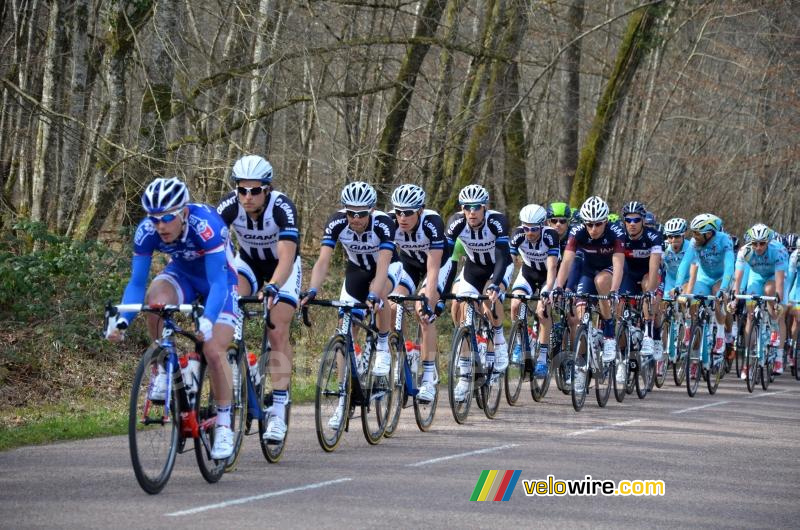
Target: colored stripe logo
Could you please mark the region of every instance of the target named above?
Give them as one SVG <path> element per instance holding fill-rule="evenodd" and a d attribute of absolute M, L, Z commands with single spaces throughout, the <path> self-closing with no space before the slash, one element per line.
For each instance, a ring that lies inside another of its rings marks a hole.
<path fill-rule="evenodd" d="M 521 475 L 521 470 L 483 470 L 474 489 L 469 501 L 509 501 Z"/>

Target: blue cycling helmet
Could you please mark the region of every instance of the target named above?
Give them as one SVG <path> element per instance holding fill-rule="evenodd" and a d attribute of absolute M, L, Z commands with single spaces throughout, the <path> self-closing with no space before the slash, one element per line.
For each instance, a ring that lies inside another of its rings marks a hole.
<path fill-rule="evenodd" d="M 175 177 L 170 178 L 157 178 L 147 186 L 141 198 L 141 203 L 145 211 L 149 214 L 158 214 L 169 211 L 176 210 L 185 206 L 189 203 L 190 199 L 188 189 L 184 183 Z"/>

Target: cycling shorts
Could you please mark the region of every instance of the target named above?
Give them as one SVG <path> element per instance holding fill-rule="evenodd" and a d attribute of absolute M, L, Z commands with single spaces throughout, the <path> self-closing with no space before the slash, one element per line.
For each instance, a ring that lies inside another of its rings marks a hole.
<path fill-rule="evenodd" d="M 185 304 L 194 302 L 198 298 L 204 301 L 208 296 L 210 289 L 207 279 L 189 275 L 179 270 L 174 262 L 170 262 L 161 273 L 156 276 L 153 281 L 159 280 L 169 282 L 175 290 L 178 298 L 177 304 Z M 238 279 L 231 270 L 228 274 L 228 290 L 221 310 L 214 324 L 222 324 L 230 326 L 235 330 L 240 329 L 241 321 L 241 314 L 238 303 Z"/>
<path fill-rule="evenodd" d="M 540 271 L 523 265 L 512 285 L 511 291 L 522 290 L 526 295 L 531 295 L 535 292 L 539 292 L 546 284 L 547 276 L 547 271 Z"/>
<path fill-rule="evenodd" d="M 275 267 L 263 268 L 253 267 L 251 263 L 246 258 L 242 258 L 242 254 L 237 254 L 234 263 L 237 273 L 247 279 L 250 285 L 251 293 L 255 293 L 272 277 Z M 287 280 L 279 289 L 278 301 L 286 303 L 295 308 L 297 307 L 301 288 L 302 274 L 302 266 L 300 257 L 298 255 L 293 264 L 292 270 Z"/>
<path fill-rule="evenodd" d="M 476 264 L 471 261 L 467 261 L 457 279 L 458 285 L 456 294 L 460 296 L 469 295 L 478 295 L 482 294 L 488 282 L 491 280 L 494 273 L 494 265 L 485 266 Z M 510 283 L 514 268 L 513 262 L 506 267 L 506 268 L 501 284 L 507 289 Z"/>

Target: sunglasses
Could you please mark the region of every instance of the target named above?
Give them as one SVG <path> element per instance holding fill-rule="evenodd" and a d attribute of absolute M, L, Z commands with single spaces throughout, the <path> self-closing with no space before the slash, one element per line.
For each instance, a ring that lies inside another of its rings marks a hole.
<path fill-rule="evenodd" d="M 753 247 L 765 247 L 769 244 L 765 241 L 755 241 L 751 243 Z"/>
<path fill-rule="evenodd" d="M 177 216 L 178 218 L 178 213 L 168 213 L 161 215 L 152 215 L 148 216 L 149 220 L 154 224 L 157 225 L 160 223 L 168 223 L 173 221 Z"/>
<path fill-rule="evenodd" d="M 252 196 L 258 196 L 264 191 L 267 186 L 261 186 L 249 187 L 237 186 L 237 191 L 239 195 L 247 196 L 248 194 Z"/>
<path fill-rule="evenodd" d="M 671 239 L 682 238 L 685 236 L 681 235 L 666 235 L 667 239 Z"/>
<path fill-rule="evenodd" d="M 605 223 L 605 221 L 599 221 L 597 222 L 584 222 L 584 226 L 588 229 L 591 229 L 597 227 L 603 226 Z"/>
<path fill-rule="evenodd" d="M 552 218 L 548 220 L 549 223 L 554 224 L 566 224 L 568 223 L 568 219 L 564 218 Z"/>
<path fill-rule="evenodd" d="M 417 213 L 417 210 L 413 209 L 395 209 L 394 211 L 397 217 L 409 217 Z"/>
<path fill-rule="evenodd" d="M 346 209 L 345 212 L 348 217 L 358 219 L 366 217 L 370 214 L 370 209 L 364 210 L 356 210 Z"/>
<path fill-rule="evenodd" d="M 467 211 L 472 212 L 481 210 L 483 206 L 483 204 L 466 204 L 462 205 L 462 208 Z"/>
<path fill-rule="evenodd" d="M 522 228 L 524 232 L 537 232 L 541 231 L 542 227 L 541 225 L 527 226 L 522 225 Z"/>
<path fill-rule="evenodd" d="M 625 217 L 624 219 L 625 223 L 632 224 L 637 224 L 643 221 L 641 217 Z"/>

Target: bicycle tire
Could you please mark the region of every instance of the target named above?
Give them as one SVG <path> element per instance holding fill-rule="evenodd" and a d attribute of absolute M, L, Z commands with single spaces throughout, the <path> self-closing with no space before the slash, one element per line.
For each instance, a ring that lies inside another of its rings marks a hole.
<path fill-rule="evenodd" d="M 370 358 L 366 374 L 363 379 L 362 393 L 364 397 L 361 404 L 361 416 L 362 430 L 366 440 L 371 445 L 376 445 L 382 440 L 388 423 L 391 405 L 394 381 L 394 363 L 390 361 L 388 374 L 384 376 L 376 376 L 373 372 L 378 354 L 376 348 L 372 348 L 374 353 Z M 390 354 L 393 358 L 397 355 L 391 353 L 392 346 L 390 342 Z"/>
<path fill-rule="evenodd" d="M 627 324 L 617 325 L 616 334 L 616 342 L 615 369 L 612 382 L 615 399 L 619 402 L 623 402 L 627 393 L 626 389 L 629 376 L 629 367 L 628 360 L 630 357 L 630 334 Z M 618 379 L 624 379 L 625 383 L 618 381 Z M 618 378 L 619 375 L 623 376 Z"/>
<path fill-rule="evenodd" d="M 480 388 L 482 401 L 484 405 L 483 409 L 485 416 L 489 419 L 495 419 L 503 393 L 503 385 L 504 379 L 503 374 L 493 372 L 486 374 L 484 381 Z"/>
<path fill-rule="evenodd" d="M 389 336 L 389 343 L 390 353 L 392 357 L 392 370 L 393 378 L 392 391 L 390 400 L 388 421 L 384 433 L 384 437 L 389 438 L 393 436 L 398 424 L 405 400 L 405 385 L 406 381 L 405 364 L 406 352 L 404 340 L 396 331 L 392 331 Z"/>
<path fill-rule="evenodd" d="M 681 387 L 685 381 L 686 369 L 685 357 L 688 353 L 688 345 L 684 344 L 685 323 L 681 322 L 678 327 L 675 346 L 676 352 L 676 356 L 672 366 L 673 370 L 673 378 L 676 386 Z"/>
<path fill-rule="evenodd" d="M 582 324 L 577 333 L 574 345 L 574 361 L 572 367 L 572 378 L 571 399 L 575 412 L 581 411 L 585 403 L 588 387 L 590 383 L 591 373 L 588 364 L 589 349 L 588 338 L 588 330 Z M 583 389 L 577 390 L 576 377 L 579 373 L 583 373 L 584 379 Z"/>
<path fill-rule="evenodd" d="M 227 356 L 228 361 L 232 368 L 234 363 L 238 366 L 239 388 L 238 396 L 236 395 L 235 380 L 232 398 L 231 421 L 231 427 L 234 433 L 234 450 L 233 454 L 225 463 L 225 472 L 232 472 L 236 467 L 245 435 L 248 399 L 248 390 L 246 382 L 246 357 L 243 351 L 240 353 L 238 348 L 232 347 L 228 349 Z"/>
<path fill-rule="evenodd" d="M 702 372 L 703 370 L 700 352 L 703 346 L 702 328 L 698 323 L 692 326 L 690 334 L 690 341 L 686 356 L 686 382 L 687 392 L 690 397 L 695 397 L 699 386 L 699 383 L 703 376 Z M 692 376 L 692 366 L 694 366 L 694 376 Z"/>
<path fill-rule="evenodd" d="M 334 335 L 329 341 L 324 350 L 320 362 L 317 381 L 315 399 L 315 428 L 319 444 L 325 452 L 332 452 L 338 445 L 347 426 L 352 391 L 351 372 L 351 364 L 344 335 Z M 331 423 L 338 410 L 339 420 L 338 424 L 332 425 Z"/>
<path fill-rule="evenodd" d="M 470 328 L 463 326 L 456 330 L 454 334 L 452 343 L 448 376 L 448 396 L 450 403 L 450 407 L 455 421 L 460 424 L 463 424 L 468 416 L 474 389 L 474 376 L 472 369 L 475 354 L 472 350 L 471 345 Z M 459 402 L 455 402 L 454 391 L 456 386 L 462 377 L 461 369 L 459 364 L 460 354 L 465 346 L 469 350 L 470 358 L 470 372 L 463 375 L 464 379 L 468 381 L 468 390 L 463 400 Z"/>
<path fill-rule="evenodd" d="M 572 353 L 573 353 L 570 329 L 565 327 L 562 332 L 562 343 L 560 352 L 553 359 L 557 359 L 559 355 L 566 357 L 562 360 L 554 364 L 556 367 L 555 374 L 557 387 L 566 395 L 570 395 L 571 391 L 571 385 L 567 384 L 565 380 L 566 373 L 569 370 L 571 378 L 571 363 L 573 362 Z"/>
<path fill-rule="evenodd" d="M 640 352 L 636 352 L 637 364 L 635 384 L 636 393 L 639 399 L 644 399 L 649 392 L 652 384 L 652 377 L 654 368 L 652 358 L 644 358 Z"/>
<path fill-rule="evenodd" d="M 152 369 L 156 367 L 164 350 L 155 344 L 148 348 L 139 363 L 135 372 L 129 403 L 129 421 L 128 426 L 129 448 L 132 465 L 137 481 L 142 489 L 149 494 L 157 494 L 163 489 L 169 479 L 175 463 L 180 434 L 179 422 L 173 419 L 181 417 L 177 399 L 171 399 L 172 420 L 167 425 L 161 424 L 160 429 L 155 421 L 163 418 L 164 404 L 158 405 L 148 399 L 150 377 Z M 149 440 L 163 440 L 163 449 L 155 451 L 157 444 Z"/>
<path fill-rule="evenodd" d="M 512 326 L 510 331 L 508 344 L 509 352 L 509 364 L 503 376 L 505 383 L 505 395 L 507 403 L 511 406 L 515 406 L 519 399 L 526 370 L 526 360 L 530 357 L 525 346 L 529 342 L 525 340 L 525 335 L 520 331 L 523 327 L 522 321 L 517 320 Z M 526 328 L 523 333 L 528 333 Z"/>
<path fill-rule="evenodd" d="M 194 449 L 196 460 L 202 476 L 208 483 L 217 483 L 224 473 L 227 460 L 214 461 L 211 457 L 211 450 L 213 446 L 217 411 L 216 401 L 211 384 L 210 371 L 204 357 L 202 358 L 200 370 L 200 380 L 195 405 L 199 435 L 194 440 Z"/>
<path fill-rule="evenodd" d="M 710 363 L 707 380 L 707 387 L 710 395 L 714 395 L 719 387 L 719 383 L 724 373 L 724 360 L 718 364 L 715 364 L 712 353 L 712 359 Z"/>
<path fill-rule="evenodd" d="M 794 367 L 793 365 L 794 371 L 795 379 L 800 381 L 800 369 L 798 369 L 798 355 L 800 355 L 800 330 L 795 337 L 793 348 L 793 359 Z"/>
<path fill-rule="evenodd" d="M 419 401 L 418 396 L 414 396 L 413 404 L 415 419 L 417 425 L 421 432 L 427 432 L 433 423 L 439 398 L 438 381 L 435 387 L 435 391 L 433 400 L 428 402 Z M 416 388 L 420 387 L 424 373 L 418 370 L 416 384 Z"/>
<path fill-rule="evenodd" d="M 530 389 L 532 398 L 536 402 L 540 402 L 546 395 L 548 391 L 553 371 L 553 355 L 548 353 L 546 361 L 546 370 L 544 375 L 537 375 L 535 369 L 538 359 L 538 341 L 534 346 L 533 350 L 534 354 L 531 355 Z"/>
<path fill-rule="evenodd" d="M 604 408 L 607 404 L 612 390 L 612 384 L 611 380 L 615 375 L 615 365 L 614 361 L 608 362 L 604 362 L 600 360 L 599 374 L 593 376 L 595 383 L 595 392 L 597 403 L 600 408 Z"/>
<path fill-rule="evenodd" d="M 760 346 L 759 333 L 757 322 L 753 322 L 749 333 L 746 345 L 746 356 L 745 358 L 746 364 L 744 368 L 747 372 L 745 377 L 746 385 L 748 392 L 752 393 L 755 389 L 757 383 L 758 367 L 758 350 Z"/>
<path fill-rule="evenodd" d="M 768 388 L 773 378 L 772 374 L 773 370 L 774 362 L 772 359 L 773 352 L 771 351 L 773 348 L 772 346 L 768 345 L 765 352 L 765 362 L 763 366 L 760 366 L 761 378 L 761 386 L 764 391 L 768 390 Z"/>
<path fill-rule="evenodd" d="M 279 462 L 285 450 L 288 436 L 290 431 L 291 415 L 291 394 L 285 406 L 285 416 L 284 420 L 287 428 L 286 434 L 283 440 L 279 442 L 264 439 L 264 435 L 268 426 L 273 399 L 274 385 L 272 379 L 272 373 L 269 364 L 269 359 L 271 352 L 269 354 L 259 357 L 258 365 L 260 377 L 260 381 L 254 386 L 258 393 L 257 402 L 261 408 L 258 429 L 259 442 L 264 458 L 271 464 Z M 291 379 L 288 387 L 291 388 Z"/>

